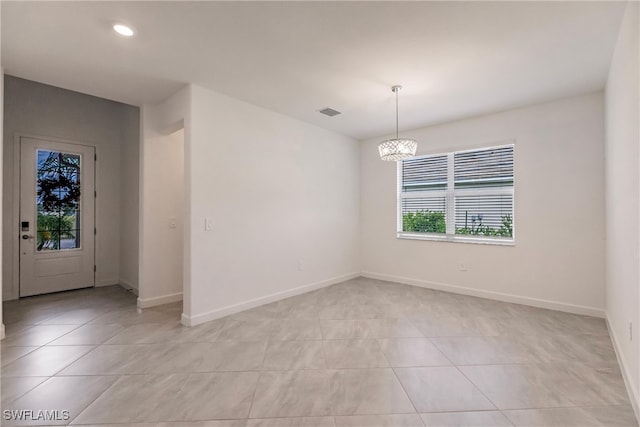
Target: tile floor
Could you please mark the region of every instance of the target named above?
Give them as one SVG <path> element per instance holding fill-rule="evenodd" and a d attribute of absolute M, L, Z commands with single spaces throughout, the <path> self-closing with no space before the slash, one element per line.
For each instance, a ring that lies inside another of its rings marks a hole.
<path fill-rule="evenodd" d="M 7 335 L 1 346 L 2 409 L 67 410 L 71 419 L 56 424 L 86 425 L 230 427 L 363 426 L 637 426 L 604 320 L 360 278 L 190 328 L 180 326 L 181 304 L 171 304 L 137 312 L 133 295 L 118 287 L 97 288 L 30 298 L 3 304 Z M 2 420 L 2 426 L 39 424 Z"/>

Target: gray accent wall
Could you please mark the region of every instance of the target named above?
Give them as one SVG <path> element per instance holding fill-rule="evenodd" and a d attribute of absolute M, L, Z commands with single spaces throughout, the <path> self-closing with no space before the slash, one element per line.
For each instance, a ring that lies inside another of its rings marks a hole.
<path fill-rule="evenodd" d="M 98 157 L 96 172 L 96 188 L 98 195 L 96 203 L 96 224 L 98 232 L 96 238 L 96 285 L 100 286 L 120 283 L 137 288 L 138 242 L 138 190 L 140 123 L 139 107 L 132 106 L 11 76 L 5 75 L 4 82 L 3 207 L 3 300 L 18 298 L 18 253 L 17 248 L 19 187 L 17 182 L 18 144 L 16 136 L 25 135 L 46 139 L 61 140 L 95 146 Z"/>

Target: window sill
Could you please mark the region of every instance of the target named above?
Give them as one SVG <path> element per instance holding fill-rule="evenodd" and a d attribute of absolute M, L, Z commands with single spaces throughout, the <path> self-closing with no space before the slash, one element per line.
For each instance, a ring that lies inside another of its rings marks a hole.
<path fill-rule="evenodd" d="M 515 246 L 515 241 L 512 239 L 496 239 L 477 237 L 471 237 L 455 236 L 455 237 L 433 234 L 411 233 L 400 232 L 396 234 L 398 239 L 420 240 L 456 243 L 466 243 L 487 245 L 508 246 Z"/>

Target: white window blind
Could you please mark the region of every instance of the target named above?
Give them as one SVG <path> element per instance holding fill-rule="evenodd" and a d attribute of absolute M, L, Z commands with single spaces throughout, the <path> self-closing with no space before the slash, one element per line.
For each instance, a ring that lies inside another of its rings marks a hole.
<path fill-rule="evenodd" d="M 513 241 L 514 185 L 514 145 L 509 145 L 419 157 L 399 162 L 398 233 L 402 236 L 422 235 L 453 240 L 482 240 Z"/>
<path fill-rule="evenodd" d="M 401 232 L 437 233 L 443 235 L 446 231 L 446 214 L 448 179 L 448 164 L 449 160 L 447 155 L 438 155 L 434 156 L 420 157 L 403 161 L 401 178 L 402 194 L 400 206 L 401 218 Z"/>

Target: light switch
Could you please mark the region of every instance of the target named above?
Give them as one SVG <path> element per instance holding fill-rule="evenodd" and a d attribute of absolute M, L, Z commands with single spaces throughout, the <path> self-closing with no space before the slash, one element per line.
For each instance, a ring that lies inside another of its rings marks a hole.
<path fill-rule="evenodd" d="M 214 226 L 213 218 L 205 218 L 205 231 L 212 231 Z"/>
<path fill-rule="evenodd" d="M 177 228 L 177 218 L 173 217 L 170 217 L 169 220 L 169 228 Z"/>

